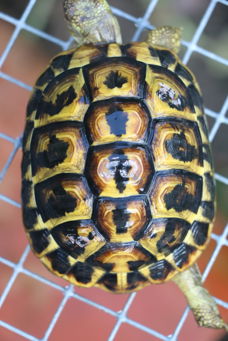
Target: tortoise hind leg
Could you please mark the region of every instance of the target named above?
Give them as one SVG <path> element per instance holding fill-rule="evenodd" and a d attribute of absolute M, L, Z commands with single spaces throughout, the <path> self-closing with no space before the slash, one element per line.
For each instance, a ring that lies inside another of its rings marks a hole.
<path fill-rule="evenodd" d="M 108 43 L 115 42 L 120 43 L 122 42 L 119 24 L 116 18 L 112 13 L 110 8 L 106 0 L 64 0 L 63 7 L 64 5 L 64 12 L 68 27 L 78 45 L 86 44 L 91 43 L 95 44 L 98 43 Z"/>
<path fill-rule="evenodd" d="M 147 43 L 152 46 L 156 45 L 160 47 L 164 47 L 170 49 L 174 52 L 178 53 L 180 48 L 181 37 L 182 29 L 174 27 L 168 26 L 162 26 L 148 32 Z"/>
<path fill-rule="evenodd" d="M 206 289 L 202 287 L 201 276 L 197 265 L 196 264 L 183 272 L 179 273 L 172 279 L 179 287 L 186 297 L 190 307 L 199 326 L 218 329 L 226 329 L 228 332 L 228 326 L 222 319 L 219 313 L 216 303 L 212 297 Z"/>

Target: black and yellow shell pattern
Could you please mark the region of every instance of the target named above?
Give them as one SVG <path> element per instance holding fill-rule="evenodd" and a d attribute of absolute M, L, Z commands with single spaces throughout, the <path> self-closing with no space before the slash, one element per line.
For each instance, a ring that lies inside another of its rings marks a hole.
<path fill-rule="evenodd" d="M 114 43 L 96 46 L 88 45 L 59 54 L 38 79 L 27 109 L 27 120 L 23 142 L 23 161 L 22 166 L 23 182 L 22 191 L 24 224 L 33 250 L 45 265 L 54 273 L 79 286 L 95 286 L 115 292 L 127 292 L 139 289 L 150 283 L 159 283 L 165 281 L 194 263 L 205 247 L 211 230 L 214 213 L 214 188 L 211 158 L 200 90 L 194 76 L 180 61 L 176 55 L 164 48 L 150 47 L 145 43 L 134 43 L 120 46 Z"/>

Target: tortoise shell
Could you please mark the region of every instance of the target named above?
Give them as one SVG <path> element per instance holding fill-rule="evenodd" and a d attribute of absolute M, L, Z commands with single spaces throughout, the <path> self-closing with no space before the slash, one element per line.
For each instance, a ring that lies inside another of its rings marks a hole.
<path fill-rule="evenodd" d="M 22 193 L 24 225 L 33 250 L 50 271 L 77 285 L 87 287 L 96 286 L 114 292 L 128 292 L 139 289 L 151 283 L 160 283 L 168 280 L 194 263 L 205 247 L 211 231 L 214 214 L 214 185 L 210 149 L 199 87 L 191 71 L 181 63 L 177 56 L 166 48 L 152 47 L 144 42 L 119 45 L 115 43 L 99 45 L 90 44 L 58 54 L 38 79 L 27 109 L 27 120 L 23 141 L 23 157 L 22 170 L 23 178 Z"/>

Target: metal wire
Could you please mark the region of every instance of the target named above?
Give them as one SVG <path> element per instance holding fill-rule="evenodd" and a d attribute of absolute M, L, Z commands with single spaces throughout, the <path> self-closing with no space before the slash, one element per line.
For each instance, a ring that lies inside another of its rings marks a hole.
<path fill-rule="evenodd" d="M 47 341 L 53 330 L 68 300 L 73 298 L 98 309 L 116 318 L 116 322 L 108 338 L 108 341 L 113 341 L 118 333 L 121 326 L 124 323 L 139 329 L 161 340 L 168 341 L 177 341 L 181 330 L 183 327 L 189 312 L 189 308 L 186 308 L 177 325 L 172 334 L 167 336 L 157 331 L 131 319 L 127 316 L 130 307 L 136 296 L 136 292 L 130 295 L 122 310 L 118 312 L 84 297 L 78 294 L 73 291 L 73 286 L 63 287 L 23 267 L 23 265 L 29 253 L 29 246 L 27 246 L 21 256 L 17 264 L 5 258 L 0 257 L 0 262 L 14 271 L 4 289 L 0 298 L 0 307 L 4 303 L 18 275 L 23 274 L 59 291 L 64 295 L 46 331 L 41 339 L 38 338 L 4 321 L 0 321 L 0 326 L 4 327 L 12 332 L 21 336 L 25 339 L 35 341 Z M 37 0 L 29 0 L 27 5 L 20 19 L 16 19 L 4 13 L 0 12 L 0 19 L 14 25 L 14 30 L 0 58 L 0 67 L 4 64 L 21 30 L 25 30 L 33 34 L 59 46 L 64 50 L 69 47 L 72 40 L 64 41 L 31 26 L 25 23 Z M 224 65 L 228 66 L 228 60 L 220 56 L 197 45 L 198 42 L 218 3 L 228 5 L 227 0 L 211 0 L 191 40 L 192 41 L 181 41 L 186 48 L 186 52 L 183 58 L 184 63 L 188 62 L 193 52 L 197 52 L 202 55 Z M 132 40 L 134 41 L 138 39 L 145 28 L 154 28 L 148 21 L 148 20 L 160 0 L 151 0 L 143 16 L 144 17 L 135 17 L 117 8 L 112 8 L 113 12 L 118 16 L 123 18 L 128 21 L 134 23 L 136 28 Z M 222 106 L 220 112 L 215 112 L 209 108 L 205 109 L 206 114 L 215 120 L 209 135 L 210 141 L 213 141 L 219 130 L 222 124 L 228 125 L 228 120 L 225 116 L 228 108 L 228 96 Z M 216 246 L 214 250 L 203 274 L 203 280 L 205 280 L 218 256 L 222 247 L 228 246 L 227 238 L 228 234 L 228 224 L 221 235 L 212 234 L 212 239 L 216 242 Z M 12 151 L 4 166 L 0 172 L 0 183 L 4 178 L 13 160 L 21 145 L 21 137 L 15 138 L 0 132 L 0 138 L 12 144 Z M 3 72 L 0 72 L 0 78 L 15 84 L 19 87 L 31 91 L 31 87 L 23 82 Z M 3 201 L 20 209 L 20 203 L 0 193 L 0 202 Z M 228 184 L 228 178 L 216 172 L 215 176 L 217 181 L 221 182 L 224 186 Z M 217 303 L 228 310 L 228 303 L 216 298 Z"/>

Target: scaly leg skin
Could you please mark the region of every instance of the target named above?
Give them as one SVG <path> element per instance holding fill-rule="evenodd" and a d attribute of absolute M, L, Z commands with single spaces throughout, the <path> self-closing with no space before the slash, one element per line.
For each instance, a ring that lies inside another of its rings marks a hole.
<path fill-rule="evenodd" d="M 183 272 L 179 273 L 172 279 L 179 287 L 186 297 L 190 307 L 199 326 L 210 328 L 221 329 L 226 329 L 228 332 L 228 326 L 222 319 L 219 313 L 216 303 L 212 297 L 206 289 L 202 285 L 202 281 L 200 273 L 197 264 L 191 267 Z"/>
<path fill-rule="evenodd" d="M 63 7 L 64 5 L 64 13 L 67 24 L 70 31 L 79 46 L 83 44 L 94 43 L 92 44 L 107 43 L 116 42 L 120 44 L 122 41 L 119 24 L 116 18 L 112 13 L 110 8 L 106 0 L 64 0 Z"/>
<path fill-rule="evenodd" d="M 149 31 L 147 38 L 147 43 L 152 46 L 156 45 L 160 47 L 164 47 L 172 50 L 173 52 L 178 53 L 180 48 L 181 37 L 182 33 L 182 29 L 180 28 L 173 27 L 169 26 L 163 26 L 155 29 L 151 31 Z"/>

